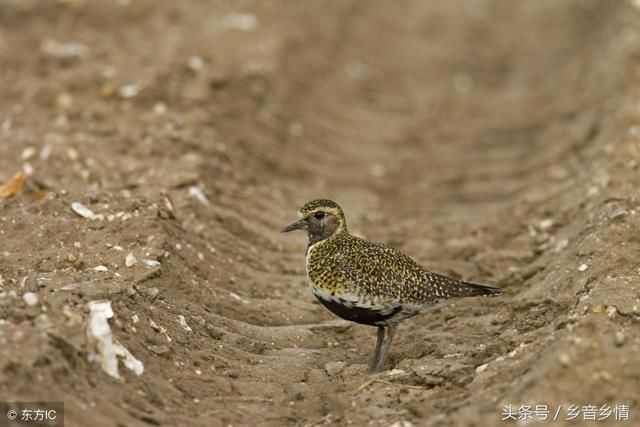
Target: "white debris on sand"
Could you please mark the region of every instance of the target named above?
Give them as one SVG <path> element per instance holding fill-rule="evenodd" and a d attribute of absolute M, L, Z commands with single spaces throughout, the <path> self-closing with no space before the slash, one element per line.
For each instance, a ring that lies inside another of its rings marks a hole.
<path fill-rule="evenodd" d="M 554 251 L 554 252 L 558 253 L 560 252 L 567 247 L 569 242 L 568 239 L 560 239 L 555 246 Z"/>
<path fill-rule="evenodd" d="M 178 315 L 178 321 L 180 325 L 184 330 L 188 332 L 192 332 L 192 328 L 187 324 L 186 319 L 184 315 Z"/>
<path fill-rule="evenodd" d="M 108 271 L 108 268 L 105 266 L 103 265 L 99 265 L 93 268 L 93 270 L 97 272 L 104 272 Z"/>
<path fill-rule="evenodd" d="M 203 59 L 199 56 L 190 56 L 187 61 L 187 65 L 189 69 L 195 72 L 199 72 L 200 71 L 204 68 L 205 64 Z"/>
<path fill-rule="evenodd" d="M 125 258 L 125 265 L 126 267 L 130 267 L 136 264 L 137 263 L 137 259 L 136 258 L 132 253 L 128 253 Z"/>
<path fill-rule="evenodd" d="M 125 99 L 129 99 L 134 97 L 138 95 L 140 93 L 141 89 L 139 85 L 135 84 L 129 84 L 121 86 L 118 90 L 118 94 L 121 98 Z"/>
<path fill-rule="evenodd" d="M 39 299 L 38 295 L 36 293 L 32 292 L 25 292 L 23 295 L 23 299 L 27 305 L 32 306 L 36 305 L 38 303 Z"/>
<path fill-rule="evenodd" d="M 402 369 L 393 369 L 389 371 L 386 371 L 383 375 L 388 378 L 392 378 L 405 377 L 409 375 L 408 372 Z"/>
<path fill-rule="evenodd" d="M 488 363 L 487 363 L 480 365 L 475 369 L 476 373 L 480 373 L 486 370 L 488 366 Z"/>
<path fill-rule="evenodd" d="M 84 218 L 94 220 L 101 220 L 105 217 L 101 214 L 96 214 L 90 209 L 81 203 L 77 202 L 73 202 L 71 205 L 71 208 L 75 213 Z"/>
<path fill-rule="evenodd" d="M 257 28 L 258 24 L 258 18 L 254 14 L 248 13 L 231 13 L 224 16 L 223 20 L 223 24 L 226 28 L 249 32 L 253 31 Z"/>
<path fill-rule="evenodd" d="M 108 320 L 114 316 L 111 306 L 111 302 L 106 300 L 97 300 L 88 303 L 90 311 L 86 332 L 88 348 L 88 358 L 89 362 L 98 361 L 105 372 L 109 375 L 115 378 L 120 378 L 118 366 L 118 360 L 122 360 L 123 364 L 129 369 L 137 375 L 141 375 L 144 370 L 143 363 L 137 359 L 123 346 L 112 336 L 112 332 Z"/>
<path fill-rule="evenodd" d="M 578 267 L 578 271 L 582 272 L 586 271 L 589 267 L 587 264 L 583 263 Z"/>
<path fill-rule="evenodd" d="M 89 54 L 89 48 L 84 44 L 77 42 L 67 42 L 63 43 L 50 39 L 44 41 L 41 45 L 41 51 L 45 54 L 56 59 L 65 60 L 75 59 L 83 57 Z"/>
<path fill-rule="evenodd" d="M 158 261 L 153 259 L 143 259 L 143 263 L 146 265 L 151 267 L 155 266 L 159 266 L 162 264 Z"/>
<path fill-rule="evenodd" d="M 546 218 L 542 220 L 541 220 L 538 225 L 539 229 L 543 231 L 550 229 L 553 225 L 554 223 L 552 219 L 550 218 Z"/>
<path fill-rule="evenodd" d="M 210 203 L 208 199 L 201 189 L 199 187 L 195 186 L 191 186 L 189 189 L 189 195 L 196 198 L 200 202 L 205 205 L 209 205 Z"/>
<path fill-rule="evenodd" d="M 243 298 L 239 295 L 233 292 L 229 292 L 229 295 L 234 299 L 237 301 L 239 301 L 244 304 L 249 304 L 249 301 Z"/>
<path fill-rule="evenodd" d="M 159 326 L 156 322 L 151 319 L 149 320 L 151 328 L 160 333 L 164 334 L 168 342 L 172 342 L 171 338 L 168 334 L 166 328 Z"/>

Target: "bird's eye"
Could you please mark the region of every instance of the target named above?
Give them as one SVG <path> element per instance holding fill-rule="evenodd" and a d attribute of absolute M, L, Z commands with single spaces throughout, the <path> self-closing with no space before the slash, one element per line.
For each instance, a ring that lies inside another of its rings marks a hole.
<path fill-rule="evenodd" d="M 325 213 L 321 211 L 318 211 L 314 213 L 314 217 L 319 220 L 325 217 Z"/>

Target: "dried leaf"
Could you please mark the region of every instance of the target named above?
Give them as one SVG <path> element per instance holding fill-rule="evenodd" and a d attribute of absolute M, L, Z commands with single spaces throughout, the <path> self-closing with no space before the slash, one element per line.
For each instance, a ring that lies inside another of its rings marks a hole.
<path fill-rule="evenodd" d="M 0 199 L 8 198 L 17 195 L 21 194 L 27 178 L 25 174 L 21 172 L 17 172 L 6 184 L 0 187 Z"/>

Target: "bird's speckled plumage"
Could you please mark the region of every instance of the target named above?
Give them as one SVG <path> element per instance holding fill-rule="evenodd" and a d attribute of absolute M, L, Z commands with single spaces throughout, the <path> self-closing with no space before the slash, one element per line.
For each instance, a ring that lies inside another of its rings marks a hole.
<path fill-rule="evenodd" d="M 307 271 L 313 293 L 326 307 L 337 315 L 348 320 L 381 328 L 394 328 L 390 333 L 390 338 L 400 322 L 417 314 L 438 308 L 461 297 L 496 295 L 503 292 L 497 288 L 474 284 L 451 278 L 429 271 L 398 250 L 380 243 L 374 243 L 349 234 L 343 211 L 334 201 L 322 199 L 306 203 L 299 211 L 300 220 L 283 230 L 305 229 L 309 236 L 306 260 Z M 378 362 L 378 371 L 383 361 L 387 351 Z M 379 353 L 380 342 L 376 346 L 376 361 Z"/>

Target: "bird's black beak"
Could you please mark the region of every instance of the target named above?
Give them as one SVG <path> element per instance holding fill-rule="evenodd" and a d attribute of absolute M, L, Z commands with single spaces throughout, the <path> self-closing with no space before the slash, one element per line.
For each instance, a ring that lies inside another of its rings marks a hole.
<path fill-rule="evenodd" d="M 305 229 L 307 228 L 307 224 L 304 218 L 299 220 L 289 225 L 280 231 L 284 233 L 300 229 Z"/>

